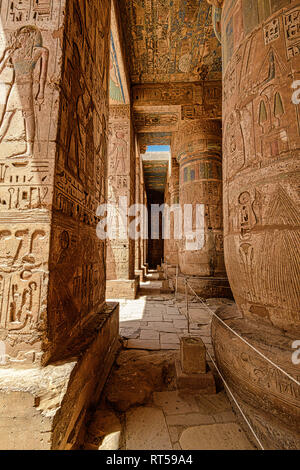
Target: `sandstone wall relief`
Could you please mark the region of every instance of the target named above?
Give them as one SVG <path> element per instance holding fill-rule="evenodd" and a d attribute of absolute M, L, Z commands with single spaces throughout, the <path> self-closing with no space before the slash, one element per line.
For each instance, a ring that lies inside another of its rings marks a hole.
<path fill-rule="evenodd" d="M 135 176 L 136 150 L 131 117 L 131 109 L 130 105 L 118 105 L 110 107 L 109 116 L 109 145 L 108 149 L 109 155 L 108 182 L 108 203 L 119 204 L 119 197 L 127 197 L 128 207 L 134 203 L 135 193 Z M 133 279 L 134 275 L 135 242 L 126 236 L 124 240 L 117 239 L 107 241 L 107 280 L 126 279 Z"/>
<path fill-rule="evenodd" d="M 96 208 L 105 198 L 105 184 L 107 149 L 108 67 L 108 48 L 110 20 L 108 0 L 104 10 L 99 14 L 96 3 L 69 2 L 67 6 L 68 18 L 63 29 L 65 2 L 39 1 L 28 0 L 24 2 L 1 2 L 3 31 L 0 41 L 1 52 L 0 67 L 1 93 L 0 118 L 0 153 L 1 253 L 1 302 L 0 313 L 1 335 L 8 343 L 8 355 L 19 361 L 36 361 L 40 356 L 42 339 L 44 349 L 48 349 L 44 360 L 49 360 L 63 344 L 71 329 L 76 337 L 77 325 L 90 315 L 99 311 L 104 301 L 105 279 L 104 261 L 105 253 L 103 244 L 96 237 Z M 96 41 L 99 46 L 96 56 L 91 59 Z M 89 253 L 82 249 L 83 245 L 90 246 Z"/>
<path fill-rule="evenodd" d="M 242 291 L 237 286 L 238 273 L 243 273 L 244 285 L 259 282 L 254 268 L 272 261 L 277 249 L 276 263 L 272 262 L 268 270 L 272 278 L 279 280 L 274 296 L 274 283 L 268 275 L 263 284 L 244 291 L 246 298 L 240 300 L 248 312 L 257 312 L 277 325 L 284 327 L 284 316 L 299 318 L 295 308 L 299 301 L 298 296 L 287 295 L 290 286 L 296 282 L 293 274 L 295 261 L 286 253 L 291 239 L 298 237 L 296 228 L 299 224 L 299 211 L 296 199 L 296 172 L 300 141 L 299 126 L 299 106 L 294 104 L 291 99 L 292 91 L 291 85 L 299 76 L 300 72 L 297 59 L 291 56 L 288 45 L 297 43 L 299 19 L 299 9 L 297 2 L 293 2 L 291 9 L 275 15 L 268 20 L 262 30 L 257 30 L 239 45 L 234 42 L 235 50 L 230 61 L 225 69 L 224 100 L 225 200 L 225 209 L 228 215 L 225 227 L 226 246 L 229 250 L 227 256 L 229 276 L 232 280 L 236 295 Z M 247 233 L 249 241 L 239 241 L 235 215 L 245 198 L 249 199 L 245 207 L 254 204 L 256 208 L 255 214 L 250 208 Z M 228 9 L 223 12 L 225 23 L 229 21 L 230 14 L 239 16 L 241 6 L 238 2 L 232 10 Z M 263 233 L 267 227 L 278 227 L 276 242 Z M 276 216 L 276 224 L 270 224 L 269 216 L 275 198 L 276 203 L 274 209 Z M 270 258 L 262 254 L 267 242 L 266 237 L 270 243 L 269 248 L 273 253 Z M 287 277 L 279 281 L 280 266 L 285 266 Z M 291 3 L 284 2 L 277 7 L 273 4 L 271 12 Z M 279 306 L 287 294 L 284 310 L 284 314 Z M 285 256 L 290 260 L 290 267 L 286 266 Z M 286 224 L 291 230 L 280 231 Z M 230 260 L 236 260 L 236 264 L 231 266 Z M 290 220 L 289 213 L 295 214 Z M 248 31 L 244 25 L 244 35 Z M 251 224 L 251 218 L 257 222 Z"/>
<path fill-rule="evenodd" d="M 227 272 L 236 303 L 243 318 L 232 320 L 230 324 L 237 331 L 288 373 L 299 380 L 299 371 L 291 359 L 291 345 L 298 336 L 300 323 L 299 272 L 299 157 L 300 153 L 299 106 L 292 101 L 293 84 L 300 76 L 298 49 L 299 35 L 299 1 L 282 0 L 248 1 L 224 1 L 222 16 L 222 42 L 224 70 L 223 106 L 224 190 L 224 247 Z M 234 341 L 232 335 L 217 322 L 213 326 L 213 342 L 219 366 L 249 419 L 257 435 L 266 449 L 294 449 L 299 447 L 299 409 L 297 405 L 298 391 L 292 381 L 261 358 L 240 341 Z"/>
<path fill-rule="evenodd" d="M 50 310 L 49 333 L 49 356 L 62 349 L 62 338 L 79 335 L 83 325 L 94 315 L 100 312 L 105 300 L 105 243 L 97 238 L 96 227 L 99 220 L 96 216 L 97 207 L 106 201 L 107 160 L 109 68 L 110 20 L 110 2 L 106 0 L 100 11 L 97 2 L 80 2 L 72 1 L 68 5 L 64 39 L 65 44 L 60 107 L 60 126 L 58 136 L 58 151 L 55 178 L 55 187 L 53 203 L 53 225 L 51 241 L 49 306 Z"/>
<path fill-rule="evenodd" d="M 47 316 L 47 295 L 49 276 L 50 217 L 53 194 L 53 186 L 59 91 L 54 84 L 59 81 L 60 73 L 61 45 L 58 36 L 52 33 L 60 29 L 64 18 L 63 14 L 64 2 L 58 1 L 55 9 L 52 1 L 38 2 L 28 0 L 27 2 L 1 1 L 1 14 L 2 30 L 0 40 L 0 90 L 1 94 L 0 113 L 0 256 L 0 337 L 5 341 L 7 356 L 15 363 L 38 363 L 41 357 L 41 341 L 45 333 Z"/>

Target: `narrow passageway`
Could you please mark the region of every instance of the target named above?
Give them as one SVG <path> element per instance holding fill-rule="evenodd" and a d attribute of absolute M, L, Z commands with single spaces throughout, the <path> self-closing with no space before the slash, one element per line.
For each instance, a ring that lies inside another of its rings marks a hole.
<path fill-rule="evenodd" d="M 138 298 L 134 300 L 117 299 L 120 303 L 120 335 L 122 344 L 116 362 L 108 380 L 98 407 L 91 416 L 86 436 L 85 448 L 93 450 L 114 450 L 118 449 L 131 450 L 139 450 L 254 449 L 238 422 L 220 381 L 216 375 L 216 392 L 202 394 L 199 390 L 181 390 L 177 387 L 175 361 L 179 359 L 180 338 L 188 335 L 188 321 L 185 315 L 185 297 L 178 293 L 176 301 L 174 293 L 161 293 L 162 282 L 157 272 L 151 270 L 141 288 Z M 191 298 L 190 303 L 190 335 L 201 337 L 208 351 L 213 355 L 210 332 L 211 316 L 205 308 Z M 208 299 L 207 303 L 214 312 L 221 305 L 233 303 L 227 299 Z M 211 362 L 208 366 L 213 370 Z"/>

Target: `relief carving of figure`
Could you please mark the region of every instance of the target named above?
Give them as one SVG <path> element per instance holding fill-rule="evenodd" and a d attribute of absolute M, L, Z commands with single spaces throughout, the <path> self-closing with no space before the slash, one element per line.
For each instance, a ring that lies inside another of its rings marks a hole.
<path fill-rule="evenodd" d="M 6 101 L 0 117 L 0 143 L 3 141 L 9 129 L 12 118 L 18 109 L 22 110 L 25 123 L 25 134 L 26 148 L 24 153 L 16 154 L 12 157 L 32 157 L 36 132 L 36 124 L 34 104 L 35 100 L 40 108 L 44 101 L 44 93 L 47 75 L 49 52 L 47 48 L 43 47 L 42 35 L 39 29 L 34 26 L 24 26 L 17 31 L 13 42 L 11 46 L 6 48 L 0 61 L 0 76 L 5 69 L 12 68 L 12 73 L 9 80 L 2 84 L 2 91 L 5 87 L 6 97 Z M 40 60 L 41 65 L 38 90 L 35 97 L 33 88 L 34 82 L 34 71 Z"/>
<path fill-rule="evenodd" d="M 120 172 L 119 174 L 124 174 L 126 171 L 127 144 L 125 137 L 125 133 L 117 130 L 115 137 L 112 141 L 111 146 L 111 158 L 112 166 L 116 174 L 118 174 L 118 169 Z"/>

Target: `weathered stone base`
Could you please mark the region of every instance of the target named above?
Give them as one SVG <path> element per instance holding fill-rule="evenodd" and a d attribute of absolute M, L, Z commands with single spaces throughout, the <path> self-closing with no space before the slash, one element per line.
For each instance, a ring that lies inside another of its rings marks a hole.
<path fill-rule="evenodd" d="M 84 436 L 84 421 L 87 410 L 98 402 L 101 393 L 114 361 L 118 346 L 119 320 L 119 304 L 108 304 L 97 320 L 98 327 L 94 331 L 94 338 L 81 356 L 65 362 L 38 368 L 26 369 L 0 368 L 0 450 L 65 450 L 77 448 L 81 443 Z"/>
<path fill-rule="evenodd" d="M 194 290 L 198 295 L 204 298 L 233 298 L 232 293 L 227 277 L 209 277 L 187 276 L 183 276 L 181 273 L 178 277 L 178 292 L 185 293 L 185 279 L 187 279 L 188 283 Z M 191 289 L 188 289 L 189 294 L 192 295 Z"/>
<path fill-rule="evenodd" d="M 300 409 L 299 405 L 300 391 L 299 386 L 284 375 L 234 335 L 215 318 L 212 324 L 212 337 L 217 363 L 223 375 L 265 449 L 287 450 L 300 448 Z M 231 306 L 221 307 L 215 312 L 232 328 L 266 356 L 288 373 L 299 380 L 299 365 L 293 365 L 292 358 L 293 351 L 292 346 L 293 342 L 299 338 L 272 326 L 266 319 L 260 319 L 260 321 L 242 318 L 235 305 Z M 241 417 L 240 422 L 249 438 L 253 438 Z"/>
<path fill-rule="evenodd" d="M 216 394 L 216 389 L 215 380 L 212 371 L 208 369 L 206 373 L 185 374 L 182 369 L 181 362 L 177 359 L 175 363 L 176 369 L 176 378 L 178 390 L 182 393 L 189 390 L 194 392 L 197 391 L 197 393 L 205 395 Z"/>
<path fill-rule="evenodd" d="M 160 290 L 161 293 L 165 293 L 169 294 L 173 292 L 174 291 L 171 287 L 170 288 L 171 284 L 169 280 L 163 280 L 162 282 L 162 286 Z"/>
<path fill-rule="evenodd" d="M 145 264 L 141 267 L 145 269 L 145 274 L 148 275 L 149 273 L 149 264 L 147 263 L 143 263 Z"/>
<path fill-rule="evenodd" d="M 106 281 L 106 299 L 128 299 L 132 300 L 136 299 L 137 294 L 139 287 L 139 277 L 135 275 L 135 278 L 130 280 L 122 279 L 114 280 L 110 280 Z"/>
<path fill-rule="evenodd" d="M 138 270 L 135 270 L 135 275 L 138 276 L 139 280 L 140 283 L 145 282 L 145 269 L 144 267 Z"/>
<path fill-rule="evenodd" d="M 169 277 L 170 278 L 175 278 L 176 274 L 176 265 L 172 265 L 165 263 L 164 266 L 164 271 L 165 275 Z"/>

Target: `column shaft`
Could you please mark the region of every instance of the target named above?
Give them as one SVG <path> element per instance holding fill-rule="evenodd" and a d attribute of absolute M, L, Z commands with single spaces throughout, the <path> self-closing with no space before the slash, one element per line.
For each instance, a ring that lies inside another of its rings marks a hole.
<path fill-rule="evenodd" d="M 293 351 L 291 346 L 298 338 L 300 325 L 299 256 L 300 238 L 299 233 L 300 219 L 297 186 L 299 182 L 300 126 L 299 88 L 299 35 L 300 1 L 283 0 L 279 2 L 254 0 L 250 2 L 238 0 L 234 2 L 225 1 L 222 13 L 222 35 L 224 88 L 223 95 L 224 175 L 225 259 L 229 279 L 238 308 L 244 319 L 231 320 L 230 325 L 255 346 L 282 368 L 299 379 L 299 370 L 292 360 Z M 217 360 L 228 382 L 232 387 L 251 423 L 266 448 L 286 449 L 299 448 L 300 442 L 299 434 L 300 418 L 296 403 L 299 398 L 299 387 L 255 353 L 244 343 L 233 338 L 230 333 L 216 321 L 213 335 Z"/>
<path fill-rule="evenodd" d="M 223 252 L 223 225 L 222 202 L 222 183 L 221 126 L 219 121 L 207 120 L 197 120 L 182 123 L 174 141 L 174 150 L 180 166 L 180 184 L 179 197 L 183 215 L 187 210 L 186 205 L 192 205 L 193 213 L 190 223 L 190 227 L 184 227 L 183 239 L 179 244 L 179 263 L 181 272 L 185 275 L 193 276 L 194 287 L 204 296 L 230 296 L 225 271 Z M 196 208 L 200 216 L 196 219 Z M 199 279 L 198 286 L 195 277 Z"/>
<path fill-rule="evenodd" d="M 130 105 L 110 106 L 109 123 L 109 143 L 108 152 L 109 156 L 108 177 L 108 203 L 118 205 L 122 197 L 126 204 L 124 208 L 126 212 L 135 202 L 135 168 L 136 164 L 135 149 L 135 141 L 132 124 Z M 120 231 L 119 219 L 118 217 L 116 238 L 107 240 L 107 277 L 106 294 L 108 298 L 135 298 L 137 290 L 137 283 L 134 272 L 135 268 L 135 241 L 129 235 L 126 225 L 123 236 Z M 124 221 L 129 225 L 129 220 L 126 213 Z M 119 215 L 118 211 L 115 215 Z"/>

